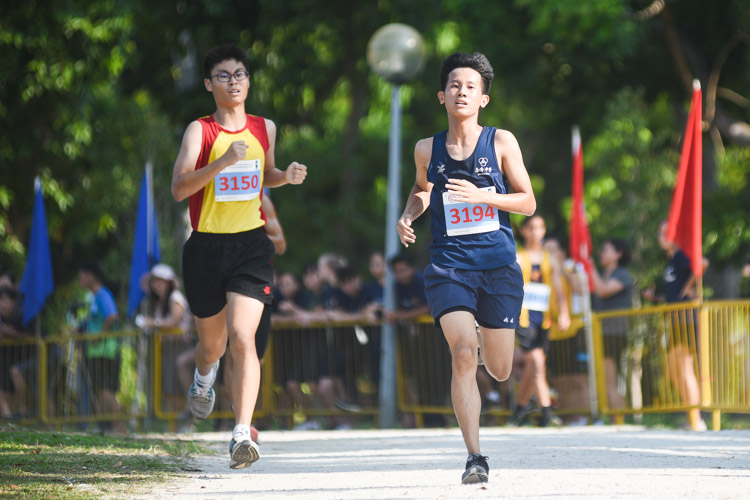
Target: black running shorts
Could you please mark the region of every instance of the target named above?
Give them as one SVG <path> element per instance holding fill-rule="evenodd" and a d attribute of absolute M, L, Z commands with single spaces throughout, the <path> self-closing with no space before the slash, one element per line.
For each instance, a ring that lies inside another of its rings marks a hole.
<path fill-rule="evenodd" d="M 519 327 L 516 331 L 516 339 L 523 352 L 527 353 L 537 348 L 541 348 L 546 355 L 549 350 L 549 330 L 536 327 Z"/>
<path fill-rule="evenodd" d="M 183 248 L 183 274 L 186 296 L 192 313 L 199 318 L 206 318 L 218 314 L 226 304 L 226 292 L 235 292 L 258 300 L 265 304 L 270 304 L 272 300 L 271 286 L 273 279 L 273 268 L 271 263 L 274 253 L 273 245 L 261 227 L 247 232 L 231 234 L 221 234 L 193 232 Z"/>

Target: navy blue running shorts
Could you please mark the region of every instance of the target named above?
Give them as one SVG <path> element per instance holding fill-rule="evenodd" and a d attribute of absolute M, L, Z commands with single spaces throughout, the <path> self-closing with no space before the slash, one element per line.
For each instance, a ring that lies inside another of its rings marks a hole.
<path fill-rule="evenodd" d="M 274 255 L 273 245 L 261 227 L 250 231 L 233 234 L 218 234 L 193 231 L 183 248 L 183 278 L 185 286 L 186 297 L 192 313 L 199 318 L 206 318 L 218 314 L 226 304 L 226 292 L 235 292 L 258 300 L 265 304 L 270 304 L 272 300 L 271 288 L 273 279 L 273 268 L 271 262 Z"/>
<path fill-rule="evenodd" d="M 520 315 L 523 299 L 523 278 L 519 263 L 515 262 L 499 268 L 484 270 L 470 270 L 440 267 L 432 263 L 428 264 L 424 271 L 425 292 L 435 324 L 439 326 L 440 317 L 446 313 L 458 310 L 465 310 L 471 312 L 480 326 L 493 329 L 516 329 Z"/>

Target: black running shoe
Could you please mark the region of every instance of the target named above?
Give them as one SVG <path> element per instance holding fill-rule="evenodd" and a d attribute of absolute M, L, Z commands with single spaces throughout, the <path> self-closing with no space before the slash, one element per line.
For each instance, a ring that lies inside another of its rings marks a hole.
<path fill-rule="evenodd" d="M 528 404 L 525 406 L 516 405 L 514 413 L 506 424 L 512 427 L 520 427 L 525 425 L 529 423 L 529 416 L 532 410 L 531 404 Z"/>
<path fill-rule="evenodd" d="M 488 482 L 488 477 L 489 467 L 487 463 L 488 457 L 475 453 L 469 455 L 466 465 L 466 469 L 462 476 L 462 484 L 472 484 Z"/>
<path fill-rule="evenodd" d="M 563 423 L 561 418 L 553 414 L 551 407 L 542 407 L 542 414 L 538 421 L 539 427 L 547 427 L 551 426 L 560 427 Z"/>

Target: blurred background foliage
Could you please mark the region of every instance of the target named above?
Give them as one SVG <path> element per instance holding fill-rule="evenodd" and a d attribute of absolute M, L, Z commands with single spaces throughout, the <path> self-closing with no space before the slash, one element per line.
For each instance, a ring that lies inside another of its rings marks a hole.
<path fill-rule="evenodd" d="M 750 175 L 750 36 L 750 10 L 745 0 L 656 0 L 517 0 L 509 2 L 466 0 L 337 0 L 173 1 L 117 0 L 30 1 L 3 3 L 0 13 L 0 266 L 21 277 L 29 235 L 34 176 L 42 176 L 57 285 L 69 284 L 81 260 L 98 258 L 123 298 L 126 291 L 140 178 L 147 160 L 152 160 L 163 260 L 179 269 L 181 246 L 187 232 L 184 203 L 175 203 L 169 192 L 172 168 L 184 129 L 191 120 L 215 111 L 202 82 L 202 55 L 214 45 L 233 42 L 247 49 L 252 79 L 247 111 L 273 119 L 278 124 L 277 165 L 296 160 L 309 165 L 309 176 L 304 186 L 279 188 L 272 193 L 289 242 L 288 254 L 277 258 L 277 268 L 298 271 L 324 251 L 339 251 L 363 270 L 370 251 L 383 248 L 390 86 L 371 72 L 365 58 L 367 41 L 377 28 L 392 21 L 413 25 L 424 36 L 428 57 L 423 72 L 402 88 L 403 119 L 402 200 L 413 184 L 413 144 L 447 127 L 444 112 L 437 99 L 439 62 L 454 50 L 485 52 L 497 74 L 481 122 L 512 130 L 519 140 L 549 232 L 566 243 L 570 200 L 571 126 L 580 124 L 584 149 L 587 210 L 595 246 L 607 236 L 624 236 L 635 248 L 634 272 L 641 288 L 656 281 L 665 263 L 655 238 L 658 221 L 667 217 L 693 78 L 700 79 L 704 92 L 704 248 L 712 263 L 706 281 L 716 297 L 736 294 L 737 268 L 750 251 L 750 197 L 745 193 Z M 421 265 L 428 259 L 428 225 L 425 218 L 417 223 L 419 243 L 410 250 Z"/>

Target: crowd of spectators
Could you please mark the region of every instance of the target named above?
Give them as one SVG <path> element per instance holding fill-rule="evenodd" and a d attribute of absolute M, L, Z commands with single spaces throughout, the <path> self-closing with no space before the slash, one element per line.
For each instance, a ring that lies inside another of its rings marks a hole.
<path fill-rule="evenodd" d="M 380 336 L 378 326 L 384 321 L 406 325 L 429 315 L 420 268 L 405 253 L 386 260 L 380 251 L 369 255 L 366 274 L 356 264 L 335 253 L 325 253 L 305 267 L 301 275 L 279 268 L 275 281 L 271 319 L 277 330 L 345 323 L 353 326 L 347 333 L 368 348 L 369 386 L 377 387 L 379 376 Z M 351 353 L 347 343 L 313 328 L 309 328 L 305 350 L 284 349 L 284 337 L 278 336 L 275 363 L 281 365 L 279 383 L 293 404 L 303 410 L 313 407 L 357 411 L 359 407 L 349 388 L 345 365 Z M 194 325 L 175 270 L 166 264 L 156 264 L 140 283 L 145 296 L 134 323 L 145 331 L 178 330 L 184 333 L 163 337 L 167 343 L 161 377 L 166 393 L 186 394 L 194 369 Z M 35 410 L 37 355 L 34 343 L 36 320 L 24 325 L 19 292 L 11 274 L 0 273 L 0 340 L 17 342 L 0 346 L 0 417 L 11 420 L 27 417 Z M 594 310 L 603 311 L 632 308 L 633 299 L 677 301 L 692 297 L 691 283 L 677 274 L 686 272 L 685 254 L 662 243 L 669 260 L 665 274 L 665 295 L 654 294 L 649 287 L 637 298 L 633 279 L 628 269 L 630 251 L 623 239 L 606 238 L 598 250 L 592 278 L 592 302 Z M 96 411 L 115 414 L 123 411 L 118 400 L 121 340 L 110 338 L 80 343 L 83 362 L 78 372 L 79 415 Z M 75 331 L 92 335 L 117 329 L 122 319 L 112 293 L 105 285 L 99 266 L 93 261 L 79 267 L 78 282 L 87 295 Z M 585 366 L 588 361 L 585 345 L 571 338 L 563 347 L 579 368 L 577 372 L 558 371 L 555 360 L 547 360 L 551 385 L 556 404 L 586 401 L 587 388 Z M 609 320 L 603 327 L 605 338 L 605 365 L 610 409 L 624 406 L 618 386 L 619 364 L 628 334 L 628 324 L 622 320 Z M 581 314 L 582 283 L 586 278 L 581 266 L 572 264 L 554 237 L 544 240 L 544 249 L 560 271 L 572 318 Z M 678 345 L 670 354 L 673 358 L 680 389 L 686 401 L 695 400 L 695 374 L 689 368 L 694 363 L 688 352 Z M 347 428 L 352 422 L 339 416 L 322 421 L 310 418 L 296 424 L 299 429 Z M 387 266 L 394 274 L 397 306 L 391 311 L 385 311 L 382 299 Z M 512 400 L 512 391 L 481 383 L 483 404 L 496 406 L 502 398 Z M 514 362 L 513 379 L 520 384 L 529 363 L 522 345 Z M 750 298 L 750 261 L 745 262 L 740 278 L 740 296 Z M 48 353 L 50 371 L 61 357 L 59 346 Z M 694 411 L 689 415 L 692 428 L 702 428 L 699 414 Z M 116 432 L 126 432 L 122 421 L 112 420 L 111 429 Z M 681 284 L 680 290 L 672 290 L 675 280 Z M 413 425 L 413 419 L 403 418 L 405 425 Z M 48 406 L 54 412 L 54 400 L 50 398 Z M 539 396 L 530 391 L 532 403 Z M 570 329 L 582 326 L 574 321 Z M 505 406 L 513 410 L 513 400 Z M 369 327 L 366 334 L 359 325 Z"/>

